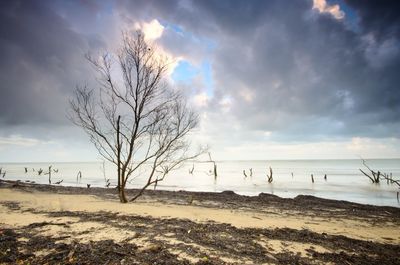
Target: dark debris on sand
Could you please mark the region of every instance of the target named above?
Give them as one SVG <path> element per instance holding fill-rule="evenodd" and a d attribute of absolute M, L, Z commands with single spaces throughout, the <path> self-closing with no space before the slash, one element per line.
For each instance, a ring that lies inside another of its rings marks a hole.
<path fill-rule="evenodd" d="M 31 213 L 43 214 L 54 218 L 69 217 L 78 218 L 79 222 L 95 222 L 126 231 L 134 232 L 137 237 L 145 238 L 150 247 L 142 247 L 136 243 L 134 238 L 120 242 L 109 240 L 82 242 L 64 235 L 46 236 L 40 233 L 40 229 L 55 225 L 68 228 L 68 223 L 38 222 L 20 228 L 10 229 L 0 227 L 0 264 L 152 264 L 196 264 L 200 265 L 243 264 L 291 264 L 400 264 L 400 245 L 386 244 L 315 232 L 306 229 L 300 230 L 285 228 L 268 229 L 264 228 L 238 228 L 231 225 L 212 222 L 199 223 L 184 219 L 167 219 L 103 212 L 92 213 L 63 211 L 47 212 L 29 209 Z M 320 214 L 326 216 L 349 215 L 354 218 L 367 217 L 374 219 L 376 215 L 383 220 L 399 221 L 400 210 L 392 207 L 380 207 L 321 199 L 309 196 L 300 196 L 294 199 L 283 199 L 276 196 L 264 194 L 255 197 L 241 196 L 232 192 L 214 193 L 201 193 L 154 191 L 147 191 L 142 200 L 186 204 L 189 196 L 195 197 L 194 204 L 207 207 L 268 210 L 270 206 L 285 210 L 302 210 L 307 214 Z M 105 189 L 84 189 L 43 185 L 20 185 L 14 188 L 30 191 L 38 190 L 72 194 L 93 194 L 110 199 L 115 199 L 114 191 Z M 277 240 L 281 242 L 307 244 L 306 255 L 292 252 L 289 248 L 285 250 L 267 248 L 262 244 Z M 3 202 L 2 205 L 13 211 L 21 211 L 17 202 Z M 329 251 L 320 251 L 321 248 Z M 189 256 L 194 259 L 185 258 Z M 67 238 L 72 240 L 62 240 Z"/>
<path fill-rule="evenodd" d="M 162 219 L 105 212 L 94 213 L 61 211 L 59 212 L 35 212 L 45 214 L 56 219 L 60 217 L 71 217 L 78 218 L 82 222 L 94 222 L 103 223 L 114 227 L 136 232 L 138 236 L 143 235 L 147 237 L 151 247 L 140 248 L 131 241 L 115 242 L 111 240 L 93 241 L 86 243 L 75 241 L 68 243 L 63 243 L 63 237 L 56 237 L 43 236 L 34 229 L 52 225 L 68 226 L 62 222 L 58 224 L 46 222 L 34 223 L 15 230 L 3 229 L 0 233 L 0 263 L 11 264 L 205 264 L 244 264 L 240 261 L 246 261 L 250 264 L 324 264 L 328 263 L 339 264 L 400 264 L 400 246 L 353 239 L 343 236 L 321 234 L 307 230 L 298 230 L 286 228 L 276 229 L 246 228 L 237 228 L 231 225 L 211 222 L 207 223 L 198 223 L 183 219 Z M 307 257 L 290 251 L 270 251 L 259 244 L 262 240 L 279 240 L 290 242 L 308 243 L 312 246 L 317 245 L 333 251 L 330 252 L 319 252 L 312 247 L 307 248 Z M 192 263 L 186 259 L 177 257 L 176 251 L 195 257 L 197 261 Z M 178 242 L 173 244 L 166 240 L 162 240 L 158 236 L 171 237 Z M 232 262 L 225 262 L 218 257 L 231 257 Z M 44 251 L 43 255 L 34 255 L 38 251 Z M 204 249 L 210 250 L 206 254 Z"/>

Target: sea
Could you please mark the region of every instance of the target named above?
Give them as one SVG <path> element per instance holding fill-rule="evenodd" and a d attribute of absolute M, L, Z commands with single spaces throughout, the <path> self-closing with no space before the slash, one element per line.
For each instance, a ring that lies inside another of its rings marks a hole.
<path fill-rule="evenodd" d="M 287 198 L 293 198 L 299 195 L 310 195 L 323 198 L 355 202 L 365 204 L 400 207 L 397 194 L 400 190 L 398 186 L 383 181 L 379 184 L 373 184 L 359 169 L 367 170 L 360 159 L 349 159 L 345 160 L 299 160 L 215 161 L 217 169 L 217 177 L 214 176 L 214 163 L 207 161 L 191 161 L 184 164 L 178 169 L 170 172 L 163 181 L 158 183 L 156 189 L 179 191 L 179 190 L 217 192 L 229 190 L 242 195 L 255 196 L 261 193 L 268 193 Z M 51 179 L 52 185 L 87 187 L 88 183 L 92 187 L 105 187 L 109 182 L 109 188 L 115 187 L 117 182 L 117 173 L 114 165 L 100 161 L 94 162 L 55 162 L 27 163 L 0 163 L 1 172 L 0 177 L 5 179 L 48 184 L 49 180 L 48 172 L 51 165 Z M 400 179 L 400 159 L 367 159 L 366 163 L 371 169 L 392 175 L 394 179 Z M 147 181 L 148 169 L 145 168 L 136 172 L 129 180 L 128 187 L 139 188 Z M 270 166 L 272 170 L 273 181 L 269 183 L 266 176 L 270 174 Z M 313 175 L 314 183 L 310 176 Z M 60 184 L 53 184 L 60 181 Z"/>

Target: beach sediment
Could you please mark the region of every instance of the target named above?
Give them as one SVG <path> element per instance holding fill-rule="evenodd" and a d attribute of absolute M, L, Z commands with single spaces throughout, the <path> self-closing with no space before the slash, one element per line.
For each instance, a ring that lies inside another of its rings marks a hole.
<path fill-rule="evenodd" d="M 268 194 L 250 197 L 238 195 L 232 192 L 213 193 L 177 191 L 147 191 L 137 202 L 119 204 L 115 189 L 63 187 L 0 181 L 0 221 L 1 233 L 0 262 L 8 264 L 18 263 L 43 264 L 47 263 L 82 264 L 327 264 L 398 264 L 400 247 L 400 209 L 392 207 L 383 207 L 322 199 L 310 196 L 299 196 L 293 199 L 286 199 Z M 128 195 L 132 195 L 136 190 L 128 190 Z"/>

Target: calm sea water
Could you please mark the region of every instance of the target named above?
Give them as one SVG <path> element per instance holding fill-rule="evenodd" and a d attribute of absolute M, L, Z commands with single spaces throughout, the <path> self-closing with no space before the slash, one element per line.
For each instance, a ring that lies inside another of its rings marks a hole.
<path fill-rule="evenodd" d="M 374 184 L 359 172 L 358 168 L 363 168 L 361 160 L 274 160 L 272 161 L 217 161 L 217 168 L 218 176 L 216 180 L 212 174 L 213 164 L 206 162 L 191 162 L 186 164 L 179 169 L 170 173 L 163 182 L 160 182 L 157 188 L 167 190 L 209 191 L 216 192 L 231 190 L 244 195 L 257 195 L 262 192 L 275 194 L 279 196 L 292 198 L 300 194 L 307 195 L 312 195 L 325 198 L 350 201 L 359 203 L 400 207 L 395 194 L 400 190 L 394 185 L 389 185 L 385 182 L 378 185 Z M 86 187 L 86 183 L 98 187 L 105 187 L 106 179 L 110 179 L 111 186 L 116 186 L 116 173 L 113 165 L 100 162 L 72 163 L 0 163 L 0 168 L 7 173 L 4 179 L 27 181 L 34 181 L 38 183 L 48 183 L 48 176 L 43 174 L 39 176 L 37 171 L 41 168 L 46 173 L 50 165 L 59 172 L 52 172 L 52 182 L 63 180 L 62 185 Z M 395 179 L 400 179 L 400 159 L 372 159 L 366 161 L 372 169 L 378 169 L 382 172 L 391 173 Z M 146 180 L 146 169 L 134 175 L 128 187 L 140 187 Z M 267 183 L 266 176 L 271 165 L 273 172 L 274 183 Z M 82 174 L 82 178 L 76 178 L 79 170 Z M 311 174 L 313 174 L 315 182 L 311 183 Z M 194 166 L 193 175 L 188 172 Z M 247 178 L 244 177 L 243 170 L 246 170 Z M 326 173 L 328 180 L 323 180 Z M 250 167 L 253 173 L 250 178 Z M 24 173 L 27 166 L 28 173 Z"/>

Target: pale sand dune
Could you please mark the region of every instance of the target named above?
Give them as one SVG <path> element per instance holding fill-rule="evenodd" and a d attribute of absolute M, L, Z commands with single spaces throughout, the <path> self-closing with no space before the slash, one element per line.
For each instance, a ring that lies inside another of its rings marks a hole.
<path fill-rule="evenodd" d="M 372 225 L 365 220 L 353 220 L 342 218 L 319 218 L 308 216 L 304 216 L 300 213 L 292 212 L 279 213 L 278 209 L 274 214 L 241 210 L 234 210 L 209 208 L 186 205 L 165 204 L 150 202 L 130 203 L 123 205 L 116 201 L 105 200 L 94 196 L 59 194 L 39 192 L 26 192 L 7 189 L 0 189 L 0 202 L 12 201 L 20 203 L 21 210 L 32 208 L 36 211 L 50 212 L 55 211 L 78 211 L 93 212 L 104 211 L 115 212 L 125 215 L 132 215 L 149 216 L 157 218 L 183 218 L 198 222 L 213 221 L 219 223 L 227 223 L 237 227 L 272 228 L 279 228 L 308 229 L 315 232 L 336 235 L 343 235 L 352 238 L 387 243 L 400 243 L 400 229 L 394 224 L 388 224 Z M 30 212 L 12 211 L 3 206 L 0 209 L 0 224 L 15 227 L 22 226 L 37 222 L 67 222 L 76 223 L 78 218 L 51 218 L 45 215 Z M 92 234 L 93 237 L 121 239 L 126 238 L 118 231 L 112 231 L 102 224 L 103 232 L 99 235 Z M 133 236 L 129 234 L 125 237 Z M 100 224 L 92 224 L 95 226 Z"/>

